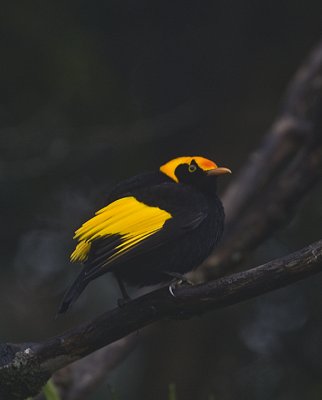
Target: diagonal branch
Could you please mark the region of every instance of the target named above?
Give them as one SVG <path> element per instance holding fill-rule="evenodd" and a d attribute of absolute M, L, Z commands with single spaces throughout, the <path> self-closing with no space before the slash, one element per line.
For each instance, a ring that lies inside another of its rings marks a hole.
<path fill-rule="evenodd" d="M 295 156 L 300 149 L 311 142 L 313 136 L 321 136 L 320 132 L 314 132 L 316 118 L 320 118 L 317 108 L 316 99 L 321 96 L 322 88 L 322 41 L 298 70 L 285 93 L 280 113 L 264 138 L 260 147 L 251 155 L 247 164 L 230 186 L 224 196 L 225 210 L 227 215 L 226 223 L 230 226 L 237 222 L 245 209 L 249 207 L 250 201 L 254 201 L 257 195 L 285 166 L 288 161 Z"/>
<path fill-rule="evenodd" d="M 85 400 L 97 387 L 101 382 L 105 380 L 109 373 L 115 369 L 129 354 L 136 346 L 138 341 L 142 339 L 142 335 L 137 335 L 135 332 L 109 345 L 104 347 L 73 363 L 66 366 L 55 373 L 53 377 L 53 381 L 55 385 L 59 390 L 61 399 L 76 400 Z M 39 400 L 44 400 L 42 396 Z"/>
<path fill-rule="evenodd" d="M 0 397 L 9 400 L 23 399 L 28 396 L 36 394 L 53 372 L 72 362 L 89 354 L 98 349 L 111 343 L 156 321 L 167 318 L 184 319 L 218 308 L 237 303 L 289 284 L 309 276 L 322 270 L 322 240 L 287 256 L 246 271 L 227 276 L 208 283 L 192 286 L 180 286 L 174 290 L 174 296 L 170 293 L 169 288 L 165 287 L 131 301 L 126 306 L 112 310 L 89 322 L 40 343 L 2 344 L 0 348 Z"/>
<path fill-rule="evenodd" d="M 212 279 L 243 260 L 246 255 L 288 220 L 301 199 L 322 179 L 322 43 L 320 43 L 309 58 L 299 70 L 291 83 L 287 92 L 281 113 L 264 139 L 262 145 L 251 157 L 245 168 L 229 187 L 223 199 L 227 216 L 226 220 L 226 234 L 215 254 L 207 260 L 200 274 L 203 280 Z"/>

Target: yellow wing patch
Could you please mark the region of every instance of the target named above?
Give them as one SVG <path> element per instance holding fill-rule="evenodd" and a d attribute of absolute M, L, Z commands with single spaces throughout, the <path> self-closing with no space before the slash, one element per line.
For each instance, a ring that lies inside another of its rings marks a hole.
<path fill-rule="evenodd" d="M 107 206 L 96 212 L 95 216 L 83 224 L 75 233 L 74 239 L 78 239 L 79 242 L 70 258 L 71 262 L 81 262 L 86 261 L 89 253 L 92 241 L 99 238 L 103 238 L 115 234 L 120 235 L 123 242 L 116 247 L 117 251 L 110 259 L 114 258 L 125 252 L 143 240 L 160 230 L 168 219 L 172 218 L 170 213 L 157 207 L 152 207 L 138 201 L 132 195 L 115 201 Z"/>

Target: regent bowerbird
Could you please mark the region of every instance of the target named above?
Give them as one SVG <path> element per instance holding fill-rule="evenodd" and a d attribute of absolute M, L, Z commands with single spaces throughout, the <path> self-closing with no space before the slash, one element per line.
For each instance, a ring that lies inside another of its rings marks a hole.
<path fill-rule="evenodd" d="M 224 212 L 222 204 L 216 193 L 216 180 L 219 175 L 230 173 L 230 169 L 218 166 L 212 161 L 200 156 L 186 156 L 173 159 L 161 166 L 158 170 L 133 177 L 118 184 L 110 193 L 106 201 L 106 206 L 98 211 L 76 231 L 74 238 L 79 242 L 70 257 L 71 262 L 83 264 L 83 268 L 74 282 L 67 291 L 58 312 L 63 314 L 74 303 L 85 288 L 91 281 L 108 272 L 113 273 L 118 282 L 124 298 L 128 297 L 125 284 L 141 287 L 170 281 L 175 277 L 179 277 L 199 266 L 212 251 L 222 236 L 224 223 Z"/>

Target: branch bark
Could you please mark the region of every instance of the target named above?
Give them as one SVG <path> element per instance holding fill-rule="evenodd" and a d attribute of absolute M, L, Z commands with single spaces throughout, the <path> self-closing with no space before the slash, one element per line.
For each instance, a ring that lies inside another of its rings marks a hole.
<path fill-rule="evenodd" d="M 208 259 L 200 272 L 199 280 L 213 279 L 240 263 L 247 254 L 289 219 L 299 202 L 314 186 L 322 177 L 322 41 L 298 71 L 287 90 L 281 113 L 264 139 L 260 148 L 252 154 L 249 161 L 236 179 L 229 187 L 223 198 L 226 215 L 226 221 L 225 236 L 213 256 Z"/>
<path fill-rule="evenodd" d="M 138 335 L 133 333 L 73 363 L 57 371 L 53 376 L 53 382 L 60 392 L 61 399 L 76 400 L 85 400 L 97 387 L 106 377 L 112 371 L 123 361 L 136 346 L 139 339 L 142 339 L 142 335 Z"/>
<path fill-rule="evenodd" d="M 314 120 L 320 116 L 316 111 L 317 107 L 316 99 L 321 97 L 322 81 L 322 41 L 314 50 L 302 66 L 298 69 L 285 94 L 280 113 L 264 138 L 260 147 L 251 156 L 245 167 L 230 186 L 224 196 L 225 209 L 227 214 L 226 223 L 229 227 L 236 223 L 244 210 L 249 207 L 249 202 L 275 177 L 277 173 L 284 169 L 286 162 L 295 156 L 302 146 L 311 143 L 313 136 L 321 136 L 319 132 L 313 131 L 316 124 Z"/>
<path fill-rule="evenodd" d="M 53 372 L 72 362 L 85 356 L 104 346 L 109 344 L 156 321 L 167 318 L 184 319 L 218 308 L 237 303 L 289 284 L 309 276 L 322 270 L 322 240 L 292 254 L 249 270 L 224 277 L 208 283 L 192 286 L 180 286 L 174 289 L 173 296 L 167 286 L 131 301 L 123 307 L 112 310 L 87 323 L 40 343 L 2 344 L 0 348 L 0 397 L 9 400 L 19 400 L 37 393 Z"/>

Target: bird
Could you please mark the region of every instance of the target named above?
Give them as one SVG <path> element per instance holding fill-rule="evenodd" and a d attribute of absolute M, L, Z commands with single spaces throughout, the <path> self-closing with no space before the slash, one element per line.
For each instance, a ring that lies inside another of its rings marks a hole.
<path fill-rule="evenodd" d="M 201 156 L 181 156 L 170 160 L 153 171 L 140 174 L 119 183 L 107 194 L 106 206 L 100 209 L 75 232 L 76 246 L 70 257 L 71 263 L 82 263 L 83 267 L 76 279 L 66 292 L 57 313 L 65 313 L 78 298 L 88 284 L 105 273 L 112 273 L 118 282 L 124 301 L 128 300 L 127 286 L 141 287 L 165 283 L 180 277 L 198 267 L 211 253 L 223 234 L 224 224 L 224 208 L 218 196 L 216 182 L 218 176 L 231 173 L 229 168 L 219 166 L 213 161 Z"/>

